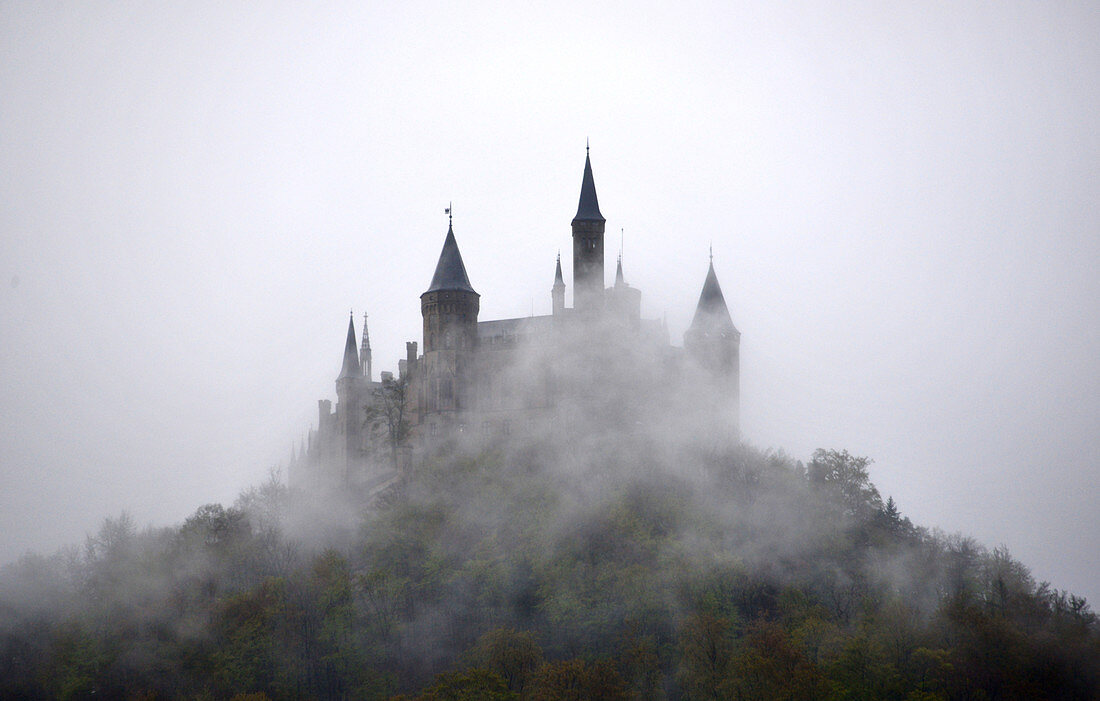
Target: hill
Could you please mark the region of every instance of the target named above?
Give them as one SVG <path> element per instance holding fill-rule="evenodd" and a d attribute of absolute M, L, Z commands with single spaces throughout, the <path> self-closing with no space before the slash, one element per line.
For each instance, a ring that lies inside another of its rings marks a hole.
<path fill-rule="evenodd" d="M 289 492 L 278 479 L 245 492 L 232 507 L 204 505 L 179 527 L 139 530 L 125 514 L 108 520 L 84 545 L 47 557 L 30 555 L 4 569 L 0 589 L 0 697 L 13 698 L 414 698 L 893 699 L 1096 698 L 1100 690 L 1100 629 L 1086 601 L 1033 579 L 1007 552 L 915 526 L 871 484 L 868 458 L 820 449 L 805 463 L 730 441 L 658 441 L 642 430 L 623 442 L 598 432 L 569 444 L 534 436 L 442 446 L 367 506 L 359 496 Z"/>

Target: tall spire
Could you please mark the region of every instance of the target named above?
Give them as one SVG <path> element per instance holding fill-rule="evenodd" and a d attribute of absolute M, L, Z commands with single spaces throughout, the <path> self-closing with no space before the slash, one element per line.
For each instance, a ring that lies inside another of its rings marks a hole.
<path fill-rule="evenodd" d="M 427 292 L 443 290 L 457 290 L 475 292 L 470 283 L 464 265 L 453 231 L 453 225 L 449 224 L 448 232 L 429 288 Z"/>
<path fill-rule="evenodd" d="M 561 257 L 559 252 L 557 256 L 555 278 L 554 283 L 554 287 L 563 286 L 564 288 L 564 283 L 561 265 Z"/>
<path fill-rule="evenodd" d="M 360 362 L 364 377 L 370 382 L 372 379 L 372 354 L 367 323 L 368 319 L 368 315 L 364 313 L 363 329 L 360 350 Z"/>
<path fill-rule="evenodd" d="M 624 285 L 625 283 L 623 272 L 622 259 L 622 254 L 620 253 L 618 257 L 616 274 L 615 285 L 617 287 Z"/>
<path fill-rule="evenodd" d="M 605 220 L 600 211 L 594 182 L 587 143 L 586 145 L 586 158 L 577 213 L 573 221 L 593 221 L 604 222 Z"/>
<path fill-rule="evenodd" d="M 353 316 L 349 315 L 349 323 L 347 336 L 344 353 L 342 369 L 338 379 L 343 379 L 349 377 L 362 377 L 362 371 L 356 347 L 356 337 Z"/>

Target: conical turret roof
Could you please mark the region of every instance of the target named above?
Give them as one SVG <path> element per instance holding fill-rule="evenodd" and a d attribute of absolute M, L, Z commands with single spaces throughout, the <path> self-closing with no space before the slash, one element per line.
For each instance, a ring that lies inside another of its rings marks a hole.
<path fill-rule="evenodd" d="M 691 329 L 708 333 L 739 333 L 733 323 L 711 260 L 691 326 Z"/>
<path fill-rule="evenodd" d="M 554 283 L 554 287 L 563 286 L 564 288 L 565 284 L 563 278 L 560 253 L 559 253 L 557 257 L 555 277 Z"/>
<path fill-rule="evenodd" d="M 448 232 L 430 285 L 427 292 L 446 290 L 456 290 L 472 292 L 476 293 L 469 281 L 464 265 L 453 231 L 453 226 L 449 226 Z"/>
<path fill-rule="evenodd" d="M 358 355 L 355 333 L 353 318 L 349 318 L 349 324 L 343 359 L 342 369 L 338 379 L 343 379 L 349 377 L 362 377 L 362 371 Z"/>
<path fill-rule="evenodd" d="M 573 221 L 576 222 L 587 221 L 604 222 L 605 220 L 600 211 L 589 157 L 587 152 L 577 213 Z"/>

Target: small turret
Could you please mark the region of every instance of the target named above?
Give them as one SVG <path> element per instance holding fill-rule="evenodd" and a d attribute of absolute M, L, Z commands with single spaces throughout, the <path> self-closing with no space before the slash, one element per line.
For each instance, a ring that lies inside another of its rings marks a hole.
<path fill-rule="evenodd" d="M 368 319 L 368 315 L 364 312 L 364 318 L 362 338 L 360 349 L 360 362 L 364 377 L 368 382 L 372 381 L 372 354 L 367 323 Z"/>
<path fill-rule="evenodd" d="M 342 370 L 336 381 L 337 404 L 335 418 L 337 459 L 343 464 L 343 479 L 347 482 L 357 468 L 362 456 L 363 407 L 366 389 L 357 347 L 353 316 L 350 316 L 343 358 Z M 325 421 L 323 406 L 321 421 Z"/>
<path fill-rule="evenodd" d="M 565 305 L 565 291 L 566 287 L 563 279 L 560 252 L 557 257 L 555 277 L 552 289 L 552 312 L 554 316 L 559 316 L 564 313 Z"/>
<path fill-rule="evenodd" d="M 626 284 L 623 270 L 622 254 L 617 258 L 617 266 L 614 286 L 606 292 L 607 313 L 609 317 L 636 329 L 640 325 L 641 305 L 641 291 Z"/>

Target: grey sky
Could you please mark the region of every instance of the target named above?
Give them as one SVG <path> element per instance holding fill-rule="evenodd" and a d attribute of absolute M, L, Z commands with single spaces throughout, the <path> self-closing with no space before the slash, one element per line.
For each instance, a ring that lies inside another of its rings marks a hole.
<path fill-rule="evenodd" d="M 1100 601 L 1100 203 L 1100 9 L 1093 3 L 610 4 L 510 3 L 465 10 L 448 4 L 114 3 L 6 3 L 0 6 L 0 475 L 0 559 L 79 540 L 105 516 L 128 508 L 141 523 L 174 523 L 207 501 L 228 501 L 286 457 L 315 417 L 316 398 L 333 396 L 349 306 L 370 313 L 376 369 L 394 369 L 407 340 L 420 340 L 419 305 L 447 229 L 443 208 L 454 201 L 456 234 L 485 319 L 548 312 L 556 251 L 567 251 L 587 136 L 607 231 L 625 230 L 625 277 L 643 291 L 643 314 L 666 317 L 677 343 L 691 316 L 713 241 L 716 267 L 742 338 L 743 426 L 747 439 L 806 459 L 814 447 L 842 447 L 873 457 L 872 478 L 917 523 L 971 534 L 989 546 L 1004 543 L 1040 577 Z"/>

